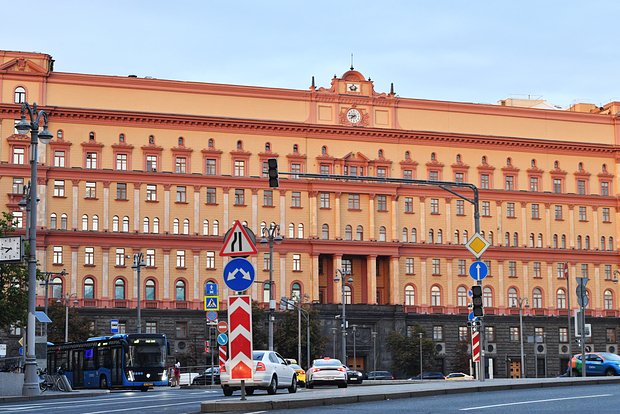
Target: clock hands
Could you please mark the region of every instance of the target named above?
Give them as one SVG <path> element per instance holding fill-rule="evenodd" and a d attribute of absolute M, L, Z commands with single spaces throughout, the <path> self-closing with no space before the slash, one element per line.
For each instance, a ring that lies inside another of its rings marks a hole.
<path fill-rule="evenodd" d="M 2 247 L 2 251 L 3 250 L 7 253 L 14 248 L 10 247 Z"/>

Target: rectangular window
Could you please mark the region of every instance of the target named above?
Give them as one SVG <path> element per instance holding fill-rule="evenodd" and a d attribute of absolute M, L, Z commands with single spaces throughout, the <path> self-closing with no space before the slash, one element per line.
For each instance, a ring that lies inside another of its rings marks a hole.
<path fill-rule="evenodd" d="M 612 276 L 612 266 L 610 265 L 604 265 L 604 272 L 605 280 L 611 280 Z"/>
<path fill-rule="evenodd" d="M 433 340 L 436 341 L 443 341 L 444 336 L 443 333 L 443 326 L 433 326 Z"/>
<path fill-rule="evenodd" d="M 176 322 L 175 327 L 175 335 L 177 339 L 183 339 L 188 337 L 188 323 L 184 321 L 179 321 L 181 322 Z"/>
<path fill-rule="evenodd" d="M 387 196 L 383 195 L 378 195 L 377 198 L 377 211 L 387 211 Z"/>
<path fill-rule="evenodd" d="M 63 262 L 63 250 L 62 246 L 54 246 L 53 249 L 53 264 L 62 264 Z"/>
<path fill-rule="evenodd" d="M 378 167 L 376 171 L 376 176 L 378 177 L 382 177 L 382 178 L 386 177 L 386 168 L 384 167 Z"/>
<path fill-rule="evenodd" d="M 514 327 L 514 326 L 509 328 L 509 340 L 512 342 L 519 342 L 520 340 L 520 333 L 519 328 L 518 326 Z"/>
<path fill-rule="evenodd" d="M 505 176 L 505 190 L 511 191 L 515 189 L 514 182 L 514 176 Z"/>
<path fill-rule="evenodd" d="M 294 175 L 291 175 L 291 178 L 295 179 L 299 179 L 299 175 L 296 175 L 302 172 L 301 171 L 301 164 L 297 163 L 292 163 L 291 166 L 291 170 L 290 172 Z"/>
<path fill-rule="evenodd" d="M 13 164 L 24 164 L 25 162 L 25 149 L 21 147 L 14 147 L 13 150 Z"/>
<path fill-rule="evenodd" d="M 54 183 L 54 197 L 65 197 L 65 184 L 64 180 L 55 180 Z"/>
<path fill-rule="evenodd" d="M 456 200 L 456 214 L 457 216 L 461 216 L 465 215 L 464 210 L 464 200 Z"/>
<path fill-rule="evenodd" d="M 153 334 L 158 333 L 157 322 L 153 321 L 146 321 L 145 324 L 145 333 L 149 334 Z"/>
<path fill-rule="evenodd" d="M 482 202 L 481 211 L 481 215 L 484 217 L 490 217 L 490 202 L 488 201 L 484 201 Z"/>
<path fill-rule="evenodd" d="M 554 208 L 555 216 L 554 214 L 555 220 L 563 220 L 563 206 L 561 205 L 555 205 Z"/>
<path fill-rule="evenodd" d="M 515 212 L 515 203 L 513 202 L 509 202 L 506 206 L 506 216 L 509 218 L 514 218 L 516 217 Z"/>
<path fill-rule="evenodd" d="M 405 179 L 409 179 L 409 180 L 413 178 L 412 170 L 410 170 L 406 169 L 408 170 L 403 170 L 403 178 Z"/>
<path fill-rule="evenodd" d="M 85 251 L 84 262 L 85 265 L 94 265 L 94 248 L 92 247 L 85 247 Z"/>
<path fill-rule="evenodd" d="M 542 278 L 541 262 L 535 262 L 537 261 L 533 262 L 533 266 L 534 278 Z"/>
<path fill-rule="evenodd" d="M 271 190 L 264 190 L 263 195 L 263 206 L 273 206 L 273 191 Z"/>
<path fill-rule="evenodd" d="M 235 189 L 235 198 L 234 205 L 239 206 L 244 206 L 245 204 L 245 193 L 244 189 Z"/>
<path fill-rule="evenodd" d="M 553 192 L 556 193 L 562 193 L 562 179 L 556 179 L 558 178 L 554 179 L 553 180 Z"/>
<path fill-rule="evenodd" d="M 489 189 L 489 186 L 490 178 L 489 174 L 481 174 L 480 177 L 480 188 L 483 189 Z"/>
<path fill-rule="evenodd" d="M 430 200 L 430 213 L 433 214 L 439 214 L 439 199 L 434 198 Z"/>
<path fill-rule="evenodd" d="M 438 171 L 429 171 L 429 180 L 432 181 L 438 181 L 439 179 L 439 175 Z"/>
<path fill-rule="evenodd" d="M 600 183 L 600 195 L 603 196 L 609 196 L 609 182 L 604 181 Z"/>
<path fill-rule="evenodd" d="M 517 265 L 516 261 L 509 261 L 508 264 L 508 276 L 511 277 L 517 277 Z"/>
<path fill-rule="evenodd" d="M 539 178 L 537 177 L 530 177 L 530 191 L 534 192 L 538 192 L 539 190 Z"/>
<path fill-rule="evenodd" d="M 466 326 L 459 326 L 458 329 L 458 338 L 460 342 L 464 342 L 469 341 L 469 328 Z"/>
<path fill-rule="evenodd" d="M 413 213 L 413 198 L 411 197 L 405 197 L 404 202 L 404 209 L 405 213 Z"/>
<path fill-rule="evenodd" d="M 54 150 L 54 167 L 65 167 L 65 151 L 60 150 L 56 150 L 55 152 Z"/>
<path fill-rule="evenodd" d="M 568 328 L 566 327 L 559 327 L 558 331 L 559 337 L 559 342 L 562 343 L 567 343 L 568 341 Z"/>
<path fill-rule="evenodd" d="M 320 166 L 319 173 L 322 175 L 329 175 L 330 173 L 330 166 L 327 164 L 321 164 Z"/>
<path fill-rule="evenodd" d="M 235 160 L 234 163 L 234 168 L 233 175 L 237 177 L 241 177 L 245 176 L 245 161 L 243 160 Z"/>
<path fill-rule="evenodd" d="M 263 161 L 262 163 L 261 172 L 261 176 L 265 178 L 266 177 L 268 177 L 268 161 Z"/>
<path fill-rule="evenodd" d="M 581 264 L 581 276 L 584 277 L 588 277 L 588 264 Z"/>
<path fill-rule="evenodd" d="M 217 203 L 216 192 L 216 188 L 210 187 L 209 186 L 206 190 L 206 204 L 215 204 Z"/>
<path fill-rule="evenodd" d="M 586 193 L 586 182 L 587 181 L 579 179 L 581 180 L 577 180 L 577 194 L 580 195 L 585 195 Z"/>
<path fill-rule="evenodd" d="M 116 155 L 116 170 L 121 171 L 126 171 L 127 169 L 127 165 L 128 155 L 126 154 L 120 154 L 120 153 Z"/>
<path fill-rule="evenodd" d="M 458 173 L 455 173 L 455 182 L 459 183 L 463 183 L 464 181 L 464 173 L 460 172 L 456 172 Z"/>
<path fill-rule="evenodd" d="M 301 271 L 301 255 L 299 254 L 293 254 L 293 271 Z"/>
<path fill-rule="evenodd" d="M 353 210 L 359 210 L 360 208 L 360 198 L 359 194 L 349 194 L 348 199 L 348 209 Z"/>
<path fill-rule="evenodd" d="M 146 254 L 146 266 L 149 267 L 155 267 L 156 263 L 155 250 L 153 249 L 147 249 Z"/>
<path fill-rule="evenodd" d="M 587 221 L 587 211 L 585 206 L 580 206 L 578 212 L 579 210 L 579 221 Z"/>
<path fill-rule="evenodd" d="M 99 155 L 95 152 L 87 152 L 86 157 L 86 169 L 96 169 L 97 167 L 97 155 Z"/>
<path fill-rule="evenodd" d="M 12 193 L 12 194 L 23 195 L 24 193 L 24 179 L 15 177 L 13 178 Z"/>
<path fill-rule="evenodd" d="M 216 159 L 206 159 L 205 162 L 205 175 L 209 175 L 213 176 L 216 175 Z"/>
<path fill-rule="evenodd" d="M 268 253 L 264 253 L 263 258 L 263 270 L 268 271 L 270 268 L 270 254 Z"/>
<path fill-rule="evenodd" d="M 441 273 L 440 259 L 432 259 L 432 274 L 435 275 L 440 275 Z"/>
<path fill-rule="evenodd" d="M 610 222 L 610 209 L 606 207 L 605 207 L 603 208 L 602 209 L 602 221 L 605 222 Z"/>
<path fill-rule="evenodd" d="M 466 259 L 458 259 L 458 261 L 457 265 L 458 269 L 457 268 L 458 275 L 466 275 L 467 273 Z"/>
<path fill-rule="evenodd" d="M 319 194 L 320 204 L 320 208 L 330 209 L 330 193 L 322 192 Z"/>
<path fill-rule="evenodd" d="M 545 338 L 544 328 L 542 327 L 535 327 L 534 330 L 534 339 L 536 343 L 543 343 Z"/>
<path fill-rule="evenodd" d="M 540 219 L 540 217 L 539 204 L 532 204 L 531 207 L 531 218 L 534 219 Z"/>
<path fill-rule="evenodd" d="M 176 202 L 179 203 L 184 203 L 187 201 L 186 194 L 186 187 L 184 186 L 177 186 L 176 189 Z"/>
<path fill-rule="evenodd" d="M 96 197 L 96 183 L 94 182 L 86 182 L 85 185 L 85 198 L 90 199 L 95 199 Z"/>
<path fill-rule="evenodd" d="M 157 186 L 155 185 L 147 185 L 146 192 L 146 201 L 157 201 Z"/>
<path fill-rule="evenodd" d="M 10 214 L 12 214 L 13 220 L 13 224 L 16 228 L 20 229 L 23 228 L 24 223 L 23 222 L 23 212 L 21 211 L 14 211 Z"/>
<path fill-rule="evenodd" d="M 490 342 L 494 342 L 496 341 L 495 328 L 494 326 L 485 326 L 485 341 Z"/>
<path fill-rule="evenodd" d="M 185 268 L 185 251 L 183 250 L 177 250 L 176 253 L 176 267 L 179 268 Z"/>
<path fill-rule="evenodd" d="M 125 249 L 123 248 L 116 248 L 115 257 L 115 265 L 118 266 L 125 266 Z"/>
<path fill-rule="evenodd" d="M 215 269 L 215 252 L 213 251 L 207 251 L 206 258 L 206 269 Z"/>
<path fill-rule="evenodd" d="M 155 155 L 147 155 L 146 158 L 146 171 L 152 172 L 156 172 L 157 170 L 157 156 Z"/>
<path fill-rule="evenodd" d="M 606 328 L 606 342 L 609 344 L 615 344 L 616 342 L 616 329 L 614 328 Z"/>
<path fill-rule="evenodd" d="M 187 172 L 186 168 L 187 164 L 187 159 L 184 157 L 176 157 L 175 160 L 175 172 L 178 173 L 185 173 Z"/>
<path fill-rule="evenodd" d="M 127 200 L 127 184 L 125 183 L 117 183 L 116 186 L 116 199 L 119 200 Z"/>
<path fill-rule="evenodd" d="M 291 207 L 301 208 L 301 192 L 292 192 L 291 195 Z"/>
<path fill-rule="evenodd" d="M 405 273 L 410 275 L 414 274 L 414 259 L 415 258 L 407 257 L 405 263 Z"/>

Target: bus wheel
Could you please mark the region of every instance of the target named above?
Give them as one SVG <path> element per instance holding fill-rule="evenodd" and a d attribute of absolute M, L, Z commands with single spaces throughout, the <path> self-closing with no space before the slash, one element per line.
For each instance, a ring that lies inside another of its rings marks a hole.
<path fill-rule="evenodd" d="M 109 388 L 107 378 L 104 376 L 103 375 L 100 379 L 100 389 L 107 389 Z"/>
<path fill-rule="evenodd" d="M 142 387 L 141 390 L 142 392 L 146 392 L 150 389 L 147 387 Z"/>

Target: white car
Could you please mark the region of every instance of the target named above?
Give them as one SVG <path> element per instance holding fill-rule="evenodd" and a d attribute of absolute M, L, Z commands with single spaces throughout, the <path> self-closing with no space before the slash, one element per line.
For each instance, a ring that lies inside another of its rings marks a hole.
<path fill-rule="evenodd" d="M 254 350 L 253 354 L 254 372 L 252 381 L 245 381 L 245 387 L 247 395 L 252 395 L 255 389 L 265 389 L 269 395 L 276 394 L 277 389 L 286 388 L 290 394 L 297 392 L 297 380 L 295 370 L 277 353 L 273 351 L 261 350 Z M 231 396 L 235 390 L 240 390 L 240 380 L 230 380 L 230 361 L 226 361 L 225 368 L 221 369 L 220 376 L 221 385 L 225 396 Z"/>
<path fill-rule="evenodd" d="M 335 384 L 340 388 L 346 388 L 348 383 L 347 380 L 347 370 L 340 360 L 326 357 L 324 358 L 314 360 L 311 368 L 306 371 L 306 388 L 311 389 L 316 385 L 331 384 Z"/>

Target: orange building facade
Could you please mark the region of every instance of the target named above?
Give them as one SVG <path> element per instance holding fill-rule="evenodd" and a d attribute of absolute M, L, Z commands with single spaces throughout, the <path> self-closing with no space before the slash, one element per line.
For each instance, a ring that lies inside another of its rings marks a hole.
<path fill-rule="evenodd" d="M 349 270 L 354 281 L 344 287 L 345 301 L 354 304 L 403 305 L 406 313 L 467 314 L 467 291 L 473 282 L 467 272 L 474 257 L 463 245 L 475 233 L 472 204 L 436 186 L 381 182 L 307 179 L 293 174 L 306 173 L 467 182 L 480 188 L 480 232 L 492 245 L 481 258 L 491 266 L 484 284 L 485 313 L 499 315 L 515 314 L 517 298 L 529 298 L 528 315 L 566 316 L 567 292 L 563 266 L 568 263 L 570 277 L 589 276 L 590 316 L 618 316 L 618 285 L 614 282 L 618 262 L 618 152 L 620 147 L 619 102 L 604 106 L 576 105 L 569 110 L 532 109 L 508 104 L 490 105 L 412 99 L 375 91 L 372 81 L 353 69 L 333 78 L 329 86 L 296 90 L 55 72 L 51 55 L 0 51 L 0 195 L 5 211 L 13 212 L 23 233 L 26 220 L 18 205 L 29 178 L 30 137 L 17 134 L 13 126 L 20 116 L 20 101 L 35 102 L 47 111 L 54 138 L 49 145 L 39 145 L 38 256 L 41 270 L 68 274 L 55 277 L 52 295 L 75 292 L 82 308 L 135 308 L 138 281 L 131 267 L 133 253 L 143 252 L 147 266 L 141 271 L 143 308 L 202 310 L 205 283 L 218 283 L 223 300 L 228 295 L 221 275 L 227 259 L 219 256 L 225 231 L 238 219 L 257 234 L 272 222 L 278 224 L 284 240 L 273 249 L 274 298 L 297 296 L 316 303 L 340 303 L 342 288 L 334 279 L 337 269 Z M 256 301 L 268 301 L 268 247 L 259 243 L 259 253 L 251 258 L 257 269 L 257 281 L 249 290 Z M 268 188 L 266 162 L 277 157 L 281 174 L 279 188 Z"/>

